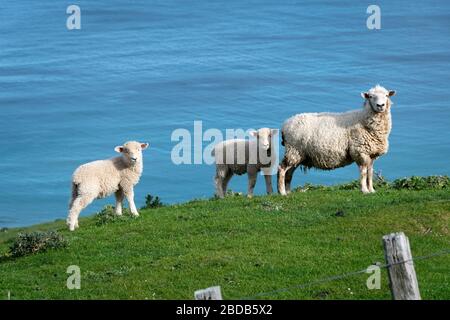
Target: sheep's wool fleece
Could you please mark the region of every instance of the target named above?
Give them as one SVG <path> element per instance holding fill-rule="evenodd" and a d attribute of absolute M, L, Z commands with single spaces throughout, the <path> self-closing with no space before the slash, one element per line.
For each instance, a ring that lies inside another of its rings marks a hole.
<path fill-rule="evenodd" d="M 97 195 L 97 198 L 103 198 L 115 192 L 120 188 L 127 190 L 137 184 L 142 173 L 142 161 L 131 167 L 125 163 L 124 158 L 120 156 L 111 159 L 94 161 L 80 166 L 76 170 L 73 175 L 73 183 L 78 185 L 78 194 L 93 194 Z"/>
<path fill-rule="evenodd" d="M 388 148 L 388 138 L 391 128 L 391 119 L 390 110 L 384 113 L 374 113 L 366 104 L 363 110 L 350 111 L 345 113 L 306 113 L 295 115 L 284 122 L 282 129 L 283 138 L 287 154 L 291 148 L 296 149 L 293 153 L 299 158 L 293 162 L 299 162 L 306 167 L 315 167 L 321 169 L 329 170 L 347 165 L 357 160 L 362 155 L 366 155 L 371 158 L 375 158 L 387 152 Z"/>

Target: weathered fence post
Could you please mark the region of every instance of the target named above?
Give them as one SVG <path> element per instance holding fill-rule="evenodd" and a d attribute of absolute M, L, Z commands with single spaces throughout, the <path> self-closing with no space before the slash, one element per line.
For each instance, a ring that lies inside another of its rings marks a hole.
<path fill-rule="evenodd" d="M 392 296 L 394 300 L 419 300 L 421 299 L 417 280 L 408 238 L 403 232 L 399 232 L 383 236 L 383 240 L 386 262 L 388 265 L 388 272 Z"/>
<path fill-rule="evenodd" d="M 213 286 L 215 287 L 210 287 L 208 288 L 195 291 L 194 294 L 195 300 L 222 300 L 222 296 L 220 286 Z"/>

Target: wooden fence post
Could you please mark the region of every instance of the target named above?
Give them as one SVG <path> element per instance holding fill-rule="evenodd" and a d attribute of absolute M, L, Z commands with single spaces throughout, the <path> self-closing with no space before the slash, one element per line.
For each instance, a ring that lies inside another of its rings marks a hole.
<path fill-rule="evenodd" d="M 383 240 L 386 262 L 388 265 L 388 272 L 391 292 L 394 300 L 419 300 L 421 299 L 413 261 L 408 238 L 403 232 L 399 232 L 383 236 Z"/>
<path fill-rule="evenodd" d="M 195 291 L 194 294 L 195 300 L 222 300 L 222 296 L 220 286 L 213 286 L 215 287 L 210 287 L 208 288 Z"/>

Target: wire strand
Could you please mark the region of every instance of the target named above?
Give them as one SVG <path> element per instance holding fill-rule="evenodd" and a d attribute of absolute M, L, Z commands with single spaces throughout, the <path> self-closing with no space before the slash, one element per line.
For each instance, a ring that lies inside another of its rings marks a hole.
<path fill-rule="evenodd" d="M 252 296 L 244 297 L 237 299 L 240 300 L 250 300 L 254 299 L 258 297 L 287 292 L 292 290 L 301 289 L 312 286 L 320 284 L 338 280 L 358 274 L 367 273 L 367 268 L 360 270 L 343 274 L 331 276 L 317 280 L 311 282 L 278 289 L 271 291 L 258 293 Z M 381 268 L 387 268 L 391 266 L 397 265 L 420 260 L 424 260 L 448 254 L 450 254 L 450 249 L 445 249 L 428 255 L 420 256 L 406 260 L 397 262 L 396 263 L 379 265 L 373 264 Z"/>

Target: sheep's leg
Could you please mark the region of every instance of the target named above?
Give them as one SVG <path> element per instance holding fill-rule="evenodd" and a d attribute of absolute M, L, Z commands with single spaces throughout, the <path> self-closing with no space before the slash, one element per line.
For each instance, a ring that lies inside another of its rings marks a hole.
<path fill-rule="evenodd" d="M 257 177 L 257 171 L 254 167 L 250 167 L 247 171 L 248 171 L 248 195 L 247 193 L 248 198 L 252 198 L 253 196 L 254 186 L 255 188 Z"/>
<path fill-rule="evenodd" d="M 132 215 L 135 216 L 139 216 L 139 214 L 136 208 L 134 201 L 134 191 L 135 190 L 131 189 L 123 192 L 129 204 L 129 207 Z"/>
<path fill-rule="evenodd" d="M 116 215 L 122 215 L 123 202 L 124 196 L 123 191 L 119 189 L 119 190 L 115 192 L 115 196 L 116 202 L 115 211 Z"/>
<path fill-rule="evenodd" d="M 67 225 L 69 226 L 69 230 L 73 232 L 75 228 L 78 228 L 78 219 L 80 212 L 90 204 L 95 198 L 95 196 L 89 195 L 83 194 L 85 195 L 80 195 L 75 199 L 72 202 L 69 210 L 69 214 L 67 220 Z"/>
<path fill-rule="evenodd" d="M 286 171 L 285 178 L 285 189 L 287 194 L 289 194 L 291 191 L 291 182 L 293 177 L 294 171 L 295 171 L 297 167 L 296 166 L 292 166 L 289 170 Z"/>
<path fill-rule="evenodd" d="M 272 182 L 272 175 L 268 174 L 263 176 L 265 177 L 265 180 L 266 186 L 266 190 L 267 194 L 269 194 L 273 193 Z"/>
<path fill-rule="evenodd" d="M 303 158 L 297 149 L 287 144 L 286 145 L 285 154 L 283 159 L 281 163 L 278 170 L 278 192 L 282 195 L 287 195 L 286 187 L 287 187 L 290 192 L 290 184 L 292 177 L 292 175 L 296 167 L 302 162 Z"/>
<path fill-rule="evenodd" d="M 375 193 L 375 191 L 373 187 L 373 168 L 374 160 L 372 159 L 368 167 L 368 173 L 367 171 L 368 176 L 367 179 L 367 183 L 368 189 L 370 193 Z"/>
<path fill-rule="evenodd" d="M 286 157 L 281 163 L 278 169 L 278 192 L 282 195 L 287 195 L 285 186 L 285 182 L 286 172 L 293 167 L 289 165 L 287 165 Z"/>
<path fill-rule="evenodd" d="M 365 194 L 369 193 L 369 191 L 367 187 L 367 180 L 368 166 L 365 164 L 361 165 L 359 165 L 360 175 L 360 179 L 361 191 Z"/>
<path fill-rule="evenodd" d="M 360 172 L 360 179 L 361 191 L 365 194 L 369 193 L 370 192 L 368 186 L 368 177 L 369 169 L 371 165 L 372 159 L 368 156 L 364 154 L 360 154 L 358 155 L 357 156 L 356 163 L 358 164 Z"/>

